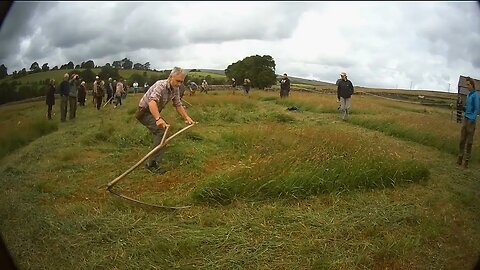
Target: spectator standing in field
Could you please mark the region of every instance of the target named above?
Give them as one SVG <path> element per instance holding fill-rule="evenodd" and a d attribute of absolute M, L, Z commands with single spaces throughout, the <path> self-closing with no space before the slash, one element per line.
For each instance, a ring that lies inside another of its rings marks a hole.
<path fill-rule="evenodd" d="M 280 98 L 285 98 L 289 96 L 290 89 L 290 85 L 291 85 L 290 81 L 286 73 L 284 73 L 283 76 L 284 76 L 280 81 Z"/>
<path fill-rule="evenodd" d="M 98 84 L 97 86 L 96 95 L 96 104 L 97 110 L 101 110 L 100 109 L 102 106 L 103 98 L 105 94 L 105 83 L 102 79 Z"/>
<path fill-rule="evenodd" d="M 67 108 L 70 88 L 69 79 L 69 74 L 65 72 L 64 77 L 64 78 L 60 85 L 60 100 L 61 98 L 60 108 L 61 122 L 65 122 L 66 120 Z"/>
<path fill-rule="evenodd" d="M 98 76 L 96 76 L 96 78 L 93 84 L 92 97 L 92 102 L 94 106 L 95 108 L 96 106 L 96 97 L 97 89 L 100 83 L 100 80 Z"/>
<path fill-rule="evenodd" d="M 351 96 L 352 96 L 354 92 L 354 88 L 352 82 L 347 78 L 347 74 L 345 72 L 341 72 L 343 73 L 340 73 L 341 78 L 337 81 L 337 102 L 340 102 L 341 114 L 342 120 L 347 120 L 351 103 Z"/>
<path fill-rule="evenodd" d="M 48 107 L 47 110 L 47 117 L 50 121 L 52 118 L 52 108 L 55 103 L 55 95 L 54 97 L 55 92 L 55 88 L 56 88 L 54 79 L 50 79 L 47 88 L 46 99 L 46 103 Z"/>
<path fill-rule="evenodd" d="M 122 80 L 119 80 L 116 85 L 115 100 L 115 104 L 114 108 L 118 108 L 117 107 L 122 105 L 122 97 L 125 91 L 123 85 Z"/>
<path fill-rule="evenodd" d="M 201 92 L 203 92 L 208 93 L 208 89 L 206 88 L 208 88 L 208 84 L 206 80 L 205 79 L 202 81 L 201 88 Z"/>
<path fill-rule="evenodd" d="M 167 124 L 161 115 L 162 111 L 170 100 L 171 100 L 178 113 L 184 120 L 186 124 L 193 124 L 194 122 L 187 113 L 180 99 L 179 87 L 183 82 L 186 75 L 184 70 L 178 67 L 174 67 L 171 72 L 168 78 L 164 80 L 159 80 L 150 87 L 140 100 L 136 116 L 140 123 L 147 127 L 153 136 L 152 149 L 158 146 L 160 143 L 166 128 Z M 166 170 L 159 166 L 163 156 L 164 150 L 162 147 L 160 150 L 150 157 L 145 166 L 150 171 L 154 173 L 162 174 L 166 172 Z"/>
<path fill-rule="evenodd" d="M 129 88 L 128 85 L 127 80 L 123 80 L 123 88 L 122 99 L 126 99 L 127 97 L 128 92 Z"/>
<path fill-rule="evenodd" d="M 106 85 L 107 99 L 110 105 L 112 103 L 113 91 L 114 93 L 112 82 L 112 78 L 109 78 L 108 80 L 108 84 Z"/>
<path fill-rule="evenodd" d="M 191 81 L 188 82 L 188 83 L 190 94 L 190 96 L 193 96 L 196 92 L 198 90 L 198 86 L 195 82 Z"/>
<path fill-rule="evenodd" d="M 458 165 L 462 165 L 463 157 L 464 159 L 465 145 L 466 147 L 466 152 L 465 159 L 463 164 L 464 168 L 468 168 L 469 162 L 471 158 L 471 153 L 473 142 L 474 132 L 475 134 L 477 116 L 480 110 L 480 102 L 478 93 L 475 88 L 475 82 L 472 78 L 468 77 L 466 79 L 466 86 L 470 91 L 466 99 L 463 122 L 461 129 L 460 141 L 459 146 L 459 152 L 457 162 Z"/>
<path fill-rule="evenodd" d="M 245 77 L 243 86 L 244 90 L 244 95 L 248 95 L 249 92 L 251 87 L 251 83 L 249 79 L 247 77 L 246 79 Z"/>
<path fill-rule="evenodd" d="M 232 85 L 232 94 L 235 94 L 236 86 L 237 86 L 235 78 L 230 79 L 232 80 L 231 87 Z"/>
<path fill-rule="evenodd" d="M 85 106 L 86 96 L 86 90 L 85 81 L 83 81 L 80 84 L 79 88 L 78 86 L 78 98 L 79 106 Z"/>
<path fill-rule="evenodd" d="M 134 93 L 137 93 L 138 88 L 138 84 L 136 81 L 133 83 Z"/>
<path fill-rule="evenodd" d="M 69 83 L 70 84 L 69 95 L 69 119 L 71 119 L 71 120 L 76 118 L 76 114 L 78 101 L 77 95 L 78 97 L 78 90 L 77 88 L 79 84 L 79 75 L 75 74 L 72 74 L 71 79 Z"/>

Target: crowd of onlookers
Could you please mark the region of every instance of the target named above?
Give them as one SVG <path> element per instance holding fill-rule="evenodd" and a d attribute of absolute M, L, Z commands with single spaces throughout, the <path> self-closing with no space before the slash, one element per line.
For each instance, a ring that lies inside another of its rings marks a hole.
<path fill-rule="evenodd" d="M 69 119 L 76 119 L 77 106 L 81 106 L 84 107 L 88 98 L 87 96 L 90 96 L 94 107 L 99 110 L 108 104 L 112 104 L 116 108 L 122 105 L 122 99 L 125 99 L 128 91 L 128 85 L 126 81 L 121 78 L 117 81 L 109 77 L 107 81 L 101 80 L 97 75 L 93 84 L 93 88 L 90 92 L 86 86 L 86 82 L 81 80 L 78 74 L 71 74 L 65 73 L 62 82 L 57 86 L 54 79 L 49 80 L 49 84 L 47 88 L 46 103 L 48 107 L 47 114 L 48 119 L 52 119 L 52 109 L 55 104 L 55 93 L 59 93 L 60 97 L 60 121 L 64 123 L 67 119 L 67 111 L 69 115 Z"/>

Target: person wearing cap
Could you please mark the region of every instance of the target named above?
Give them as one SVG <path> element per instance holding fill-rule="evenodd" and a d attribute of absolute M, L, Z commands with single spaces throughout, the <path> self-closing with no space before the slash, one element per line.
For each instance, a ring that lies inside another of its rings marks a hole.
<path fill-rule="evenodd" d="M 115 89 L 116 89 L 114 98 L 115 98 L 114 104 L 115 104 L 114 108 L 118 108 L 117 107 L 122 105 L 122 97 L 125 91 L 124 86 L 122 82 L 122 78 L 120 78 L 116 84 Z"/>
<path fill-rule="evenodd" d="M 96 101 L 96 97 L 97 89 L 100 84 L 100 81 L 99 76 L 96 76 L 95 81 L 93 83 L 92 100 L 92 102 L 93 104 L 95 108 L 97 104 Z"/>
<path fill-rule="evenodd" d="M 86 85 L 85 81 L 82 81 L 78 89 L 78 99 L 79 105 L 83 107 L 85 106 L 86 94 Z"/>
<path fill-rule="evenodd" d="M 190 96 L 193 96 L 198 89 L 198 85 L 193 81 L 189 81 L 188 83 L 190 94 Z"/>
<path fill-rule="evenodd" d="M 206 80 L 205 79 L 202 81 L 201 88 L 201 92 L 209 93 L 208 92 L 208 84 Z"/>
<path fill-rule="evenodd" d="M 182 85 L 186 75 L 185 71 L 179 67 L 174 67 L 171 72 L 168 78 L 164 80 L 159 80 L 152 85 L 141 98 L 139 103 L 137 112 L 135 116 L 139 122 L 149 129 L 153 136 L 153 140 L 152 149 L 158 146 L 160 143 L 167 125 L 161 114 L 162 110 L 166 107 L 167 103 L 171 100 L 177 112 L 184 120 L 186 124 L 193 124 L 194 122 L 187 113 L 181 101 L 180 97 L 179 86 Z M 148 170 L 154 173 L 162 174 L 167 171 L 163 168 L 159 167 L 159 163 L 163 156 L 164 148 L 162 148 L 151 156 L 145 165 Z"/>
<path fill-rule="evenodd" d="M 467 76 L 465 84 L 468 90 L 469 88 L 469 93 L 467 96 L 465 104 L 466 104 L 463 122 L 461 129 L 460 141 L 459 146 L 459 152 L 457 162 L 458 165 L 462 165 L 463 160 L 466 146 L 466 152 L 465 159 L 463 164 L 464 168 L 468 168 L 469 162 L 471 158 L 471 153 L 473 142 L 474 132 L 475 134 L 477 116 L 480 111 L 480 103 L 479 96 L 475 88 L 475 81 L 471 78 Z"/>
<path fill-rule="evenodd" d="M 284 76 L 280 81 L 280 98 L 285 98 L 289 96 L 290 86 L 291 84 L 289 79 L 286 73 L 284 73 L 283 76 Z"/>
<path fill-rule="evenodd" d="M 347 79 L 347 75 L 345 72 L 341 72 L 343 73 L 340 73 L 341 78 L 337 81 L 336 86 L 337 84 L 337 102 L 340 102 L 340 106 L 342 115 L 342 120 L 347 120 L 350 106 L 351 102 L 350 99 L 354 92 L 354 88 L 353 85 L 351 81 Z"/>
<path fill-rule="evenodd" d="M 232 85 L 232 94 L 235 94 L 236 86 L 236 82 L 235 78 L 230 79 L 232 80 L 231 87 Z"/>
<path fill-rule="evenodd" d="M 97 110 L 100 110 L 103 99 L 105 92 L 105 82 L 102 80 L 98 81 L 97 80 L 97 84 L 95 93 L 96 106 Z"/>
<path fill-rule="evenodd" d="M 251 87 L 251 83 L 250 79 L 246 78 L 244 80 L 243 87 L 244 93 L 243 93 L 244 95 L 248 95 Z"/>
<path fill-rule="evenodd" d="M 69 77 L 70 77 L 68 73 L 65 73 L 64 76 L 63 80 L 60 84 L 60 112 L 61 122 L 65 122 L 66 120 L 67 108 L 70 88 Z"/>

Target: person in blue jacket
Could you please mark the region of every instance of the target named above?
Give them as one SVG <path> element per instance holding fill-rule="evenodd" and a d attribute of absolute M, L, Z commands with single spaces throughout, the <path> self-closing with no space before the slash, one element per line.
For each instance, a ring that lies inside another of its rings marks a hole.
<path fill-rule="evenodd" d="M 466 152 L 465 159 L 463 164 L 464 168 L 468 168 L 468 164 L 471 157 L 471 153 L 476 125 L 477 116 L 480 110 L 480 103 L 479 96 L 475 88 L 475 82 L 472 78 L 468 77 L 466 79 L 466 85 L 470 92 L 469 93 L 466 99 L 465 111 L 464 116 L 461 132 L 459 147 L 459 152 L 457 162 L 458 165 L 462 165 L 463 157 L 464 159 L 465 145 L 466 147 Z"/>

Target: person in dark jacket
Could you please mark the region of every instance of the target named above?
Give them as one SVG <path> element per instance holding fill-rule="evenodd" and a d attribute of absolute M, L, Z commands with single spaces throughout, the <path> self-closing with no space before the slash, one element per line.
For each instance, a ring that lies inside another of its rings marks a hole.
<path fill-rule="evenodd" d="M 354 92 L 354 88 L 352 83 L 351 81 L 347 79 L 347 74 L 344 72 L 340 73 L 341 77 L 337 82 L 337 102 L 340 102 L 340 106 L 343 120 L 347 120 L 348 116 L 348 111 L 350 107 L 351 102 L 350 99 Z"/>
<path fill-rule="evenodd" d="M 46 99 L 46 103 L 48 107 L 47 114 L 48 119 L 51 120 L 52 118 L 52 108 L 55 103 L 55 95 L 54 97 L 55 91 L 55 81 L 56 80 L 53 79 L 49 80 L 49 84 L 47 87 Z"/>
<path fill-rule="evenodd" d="M 60 85 L 60 97 L 61 101 L 60 106 L 61 122 L 65 122 L 66 120 L 67 108 L 69 96 L 70 87 L 69 80 L 69 74 L 65 72 L 64 77 L 64 78 Z"/>
<path fill-rule="evenodd" d="M 284 77 L 280 80 L 280 98 L 285 98 L 289 96 L 290 88 L 290 81 L 286 73 L 283 73 Z"/>

